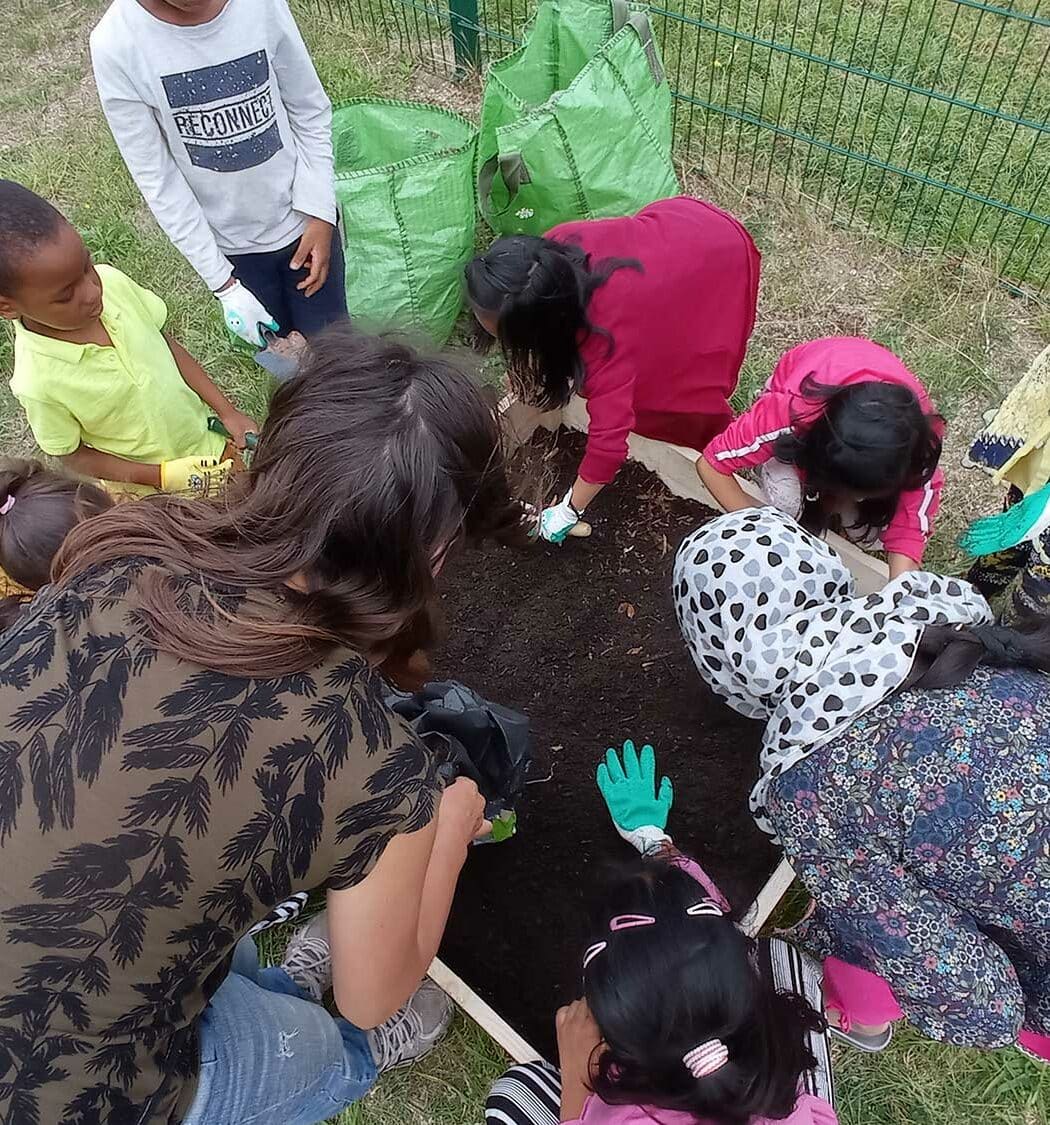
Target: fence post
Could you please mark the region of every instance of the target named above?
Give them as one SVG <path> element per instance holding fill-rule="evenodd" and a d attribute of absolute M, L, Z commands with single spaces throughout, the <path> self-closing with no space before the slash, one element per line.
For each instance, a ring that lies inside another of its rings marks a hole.
<path fill-rule="evenodd" d="M 449 11 L 454 53 L 458 76 L 462 76 L 468 69 L 479 69 L 481 61 L 478 27 L 478 0 L 449 0 Z"/>

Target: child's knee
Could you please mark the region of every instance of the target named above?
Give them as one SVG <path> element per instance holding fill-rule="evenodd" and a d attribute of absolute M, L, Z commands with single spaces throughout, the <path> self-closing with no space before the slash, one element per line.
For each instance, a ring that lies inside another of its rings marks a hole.
<path fill-rule="evenodd" d="M 761 486 L 770 504 L 795 519 L 801 517 L 803 506 L 803 493 L 801 480 L 796 469 L 791 465 L 773 458 L 761 466 L 760 475 Z"/>

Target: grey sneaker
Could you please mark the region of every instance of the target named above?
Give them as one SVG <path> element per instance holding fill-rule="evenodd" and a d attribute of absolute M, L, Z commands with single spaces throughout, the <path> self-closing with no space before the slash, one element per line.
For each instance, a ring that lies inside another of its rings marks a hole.
<path fill-rule="evenodd" d="M 828 1030 L 832 1036 L 860 1051 L 871 1054 L 879 1053 L 887 1048 L 892 1040 L 893 1032 L 892 1023 L 885 1031 L 877 1035 L 866 1033 L 861 1033 L 851 1029 L 847 1031 L 838 1027 L 830 1026 Z"/>
<path fill-rule="evenodd" d="M 409 1065 L 424 1057 L 435 1047 L 447 1031 L 452 1019 L 453 1005 L 445 993 L 430 980 L 425 980 L 402 1009 L 378 1027 L 367 1033 L 368 1041 L 378 1072 Z"/>
<path fill-rule="evenodd" d="M 288 945 L 281 966 L 296 983 L 310 994 L 313 999 L 319 1003 L 332 986 L 331 958 L 326 911 L 322 911 L 311 919 L 293 935 Z"/>

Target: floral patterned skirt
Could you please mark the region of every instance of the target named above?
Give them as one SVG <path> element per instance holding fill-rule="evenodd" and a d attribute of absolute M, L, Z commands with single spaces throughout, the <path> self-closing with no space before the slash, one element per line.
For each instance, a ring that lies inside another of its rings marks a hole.
<path fill-rule="evenodd" d="M 819 956 L 834 956 L 884 977 L 910 1020 L 931 1037 L 963 1045 L 993 1047 L 1014 1042 L 1020 1028 L 1050 1035 L 1050 678 L 1028 670 L 979 668 L 961 685 L 952 689 L 904 691 L 893 694 L 779 778 L 770 794 L 769 815 L 792 863 L 816 901 L 816 910 L 791 935 Z"/>

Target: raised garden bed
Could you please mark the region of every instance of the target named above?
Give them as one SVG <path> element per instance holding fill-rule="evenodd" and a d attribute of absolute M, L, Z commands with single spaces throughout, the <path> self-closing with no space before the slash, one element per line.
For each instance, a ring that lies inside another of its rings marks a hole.
<path fill-rule="evenodd" d="M 639 464 L 629 463 L 593 507 L 594 536 L 520 551 L 501 548 L 465 554 L 450 562 L 442 579 L 449 637 L 437 659 L 437 674 L 461 680 L 497 702 L 525 711 L 532 719 L 536 757 L 533 778 L 520 808 L 519 833 L 513 841 L 475 848 L 462 877 L 441 958 L 542 1053 L 553 1050 L 553 1012 L 579 991 L 579 956 L 587 893 L 599 880 L 601 868 L 631 854 L 613 830 L 594 783 L 594 771 L 602 750 L 627 738 L 654 743 L 661 767 L 674 778 L 676 793 L 670 828 L 680 846 L 698 858 L 737 904 L 750 905 L 777 864 L 777 852 L 751 820 L 746 801 L 755 776 L 762 725 L 743 719 L 710 694 L 694 669 L 677 628 L 670 591 L 674 554 L 682 538 L 712 514 L 694 501 L 674 498 L 659 478 Z M 543 430 L 518 455 L 533 478 L 546 468 L 564 490 L 578 466 L 584 438 L 562 429 L 555 437 Z"/>

